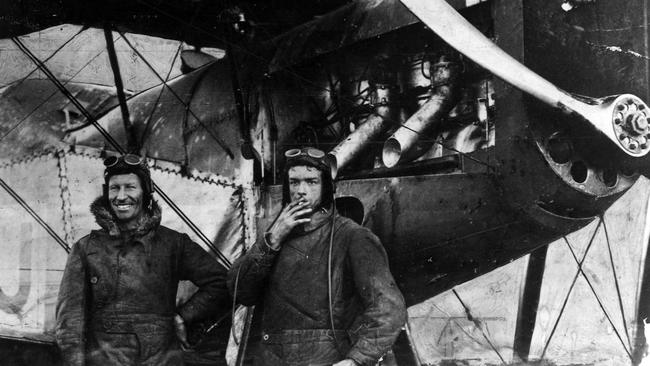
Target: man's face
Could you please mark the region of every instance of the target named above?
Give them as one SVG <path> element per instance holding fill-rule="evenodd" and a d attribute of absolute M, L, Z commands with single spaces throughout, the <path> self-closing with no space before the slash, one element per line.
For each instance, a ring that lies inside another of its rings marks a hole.
<path fill-rule="evenodd" d="M 108 200 L 113 211 L 119 221 L 127 226 L 137 224 L 138 220 L 142 214 L 143 207 L 143 191 L 140 180 L 136 174 L 131 173 L 111 176 L 108 183 Z"/>
<path fill-rule="evenodd" d="M 307 166 L 295 166 L 288 169 L 289 188 L 290 196 L 292 201 L 296 201 L 300 199 L 306 200 L 312 208 L 316 208 L 320 205 L 322 198 L 322 193 L 323 189 L 322 184 L 322 172 L 313 167 Z"/>

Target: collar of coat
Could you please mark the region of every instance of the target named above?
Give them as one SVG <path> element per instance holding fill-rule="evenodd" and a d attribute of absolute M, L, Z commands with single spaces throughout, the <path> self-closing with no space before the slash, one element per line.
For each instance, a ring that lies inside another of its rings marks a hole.
<path fill-rule="evenodd" d="M 91 213 L 93 214 L 98 225 L 103 229 L 111 236 L 121 236 L 121 231 L 115 217 L 102 196 L 100 196 L 94 200 L 90 207 Z M 160 225 L 161 219 L 161 209 L 156 201 L 152 201 L 152 209 L 150 213 L 145 210 L 139 221 L 134 233 L 137 236 L 141 236 L 146 234 Z"/>

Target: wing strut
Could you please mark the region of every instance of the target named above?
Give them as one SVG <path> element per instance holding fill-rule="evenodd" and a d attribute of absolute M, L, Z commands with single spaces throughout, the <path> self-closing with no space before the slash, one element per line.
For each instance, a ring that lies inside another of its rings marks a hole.
<path fill-rule="evenodd" d="M 106 23 L 104 27 L 104 34 L 110 63 L 113 73 L 115 86 L 117 91 L 117 95 L 122 115 L 123 122 L 127 138 L 127 150 L 134 153 L 139 151 L 139 147 L 137 141 L 134 127 L 130 119 L 128 107 L 126 101 L 123 84 L 113 38 L 111 27 L 109 23 Z"/>
<path fill-rule="evenodd" d="M 528 362 L 533 333 L 536 326 L 536 322 L 542 283 L 545 270 L 545 263 L 548 250 L 548 246 L 543 246 L 530 253 L 527 266 L 524 289 L 521 298 L 523 299 L 520 303 L 519 308 L 520 308 L 516 323 L 513 350 L 519 357 L 523 361 Z"/>
<path fill-rule="evenodd" d="M 243 138 L 243 142 L 241 152 L 245 159 L 251 159 L 258 158 L 252 145 L 252 141 L 250 133 L 249 122 L 250 113 L 247 113 L 248 108 L 244 102 L 244 93 L 241 86 L 237 67 L 237 63 L 232 45 L 228 45 L 226 56 L 228 58 L 230 65 L 230 72 L 234 98 L 239 119 L 240 130 Z"/>
<path fill-rule="evenodd" d="M 100 133 L 111 145 L 115 150 L 121 154 L 127 153 L 121 146 L 99 123 L 85 108 L 76 98 L 33 53 L 17 37 L 13 37 L 12 40 L 24 54 L 28 56 L 33 63 L 38 66 L 41 70 L 71 102 L 82 114 Z M 172 209 L 183 221 L 201 240 L 206 246 L 212 250 L 212 254 L 227 268 L 231 268 L 231 262 L 208 238 L 172 200 L 154 181 L 154 190 Z"/>

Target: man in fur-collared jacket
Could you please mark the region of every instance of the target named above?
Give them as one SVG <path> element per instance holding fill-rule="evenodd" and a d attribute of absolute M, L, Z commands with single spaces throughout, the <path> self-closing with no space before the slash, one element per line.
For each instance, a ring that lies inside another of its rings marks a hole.
<path fill-rule="evenodd" d="M 152 198 L 152 184 L 148 167 L 144 159 L 134 155 L 106 158 L 103 195 L 92 203 L 91 210 L 101 228 L 80 239 L 73 247 L 68 259 L 60 288 L 56 312 L 56 338 L 65 365 L 184 365 L 180 345 L 187 342 L 185 324 L 229 310 L 231 302 L 226 285 L 226 269 L 187 236 L 160 225 L 161 209 Z M 200 288 L 183 306 L 176 307 L 176 294 L 179 280 L 190 280 Z"/>

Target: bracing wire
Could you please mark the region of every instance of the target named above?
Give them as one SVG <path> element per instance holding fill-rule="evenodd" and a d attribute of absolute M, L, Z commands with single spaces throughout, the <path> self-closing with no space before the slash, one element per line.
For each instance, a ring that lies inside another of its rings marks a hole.
<path fill-rule="evenodd" d="M 96 127 L 105 139 L 112 145 L 116 147 L 120 153 L 124 153 L 124 150 L 120 147 L 118 142 L 110 135 L 72 94 L 40 60 L 16 37 L 13 37 L 12 40 L 19 48 L 24 53 L 38 66 L 57 87 L 72 103 L 83 114 L 86 119 L 96 126 Z"/>
<path fill-rule="evenodd" d="M 581 272 L 581 268 L 587 256 L 601 225 L 600 219 L 596 226 L 581 260 L 579 261 L 578 266 L 579 268 L 576 272 L 564 300 L 557 318 L 545 343 L 542 352 L 540 356 L 541 361 L 544 357 L 559 323 L 561 319 L 568 302 L 570 296 L 577 280 Z"/>
<path fill-rule="evenodd" d="M 465 312 L 469 321 L 472 321 L 476 327 L 480 330 L 484 338 L 489 345 L 492 349 L 497 355 L 501 361 L 503 365 L 507 365 L 507 363 L 493 343 L 490 339 L 481 325 L 482 323 L 476 318 L 472 315 L 470 310 L 461 298 L 454 287 L 452 291 L 464 309 Z"/>
<path fill-rule="evenodd" d="M 190 228 L 214 253 L 217 258 L 224 264 L 226 268 L 231 268 L 231 263 L 225 255 L 215 246 L 212 243 L 209 239 L 190 219 L 175 203 L 166 194 L 156 183 L 153 183 L 155 191 L 160 195 L 163 199 L 181 218 Z"/>
<path fill-rule="evenodd" d="M 215 131 L 204 123 L 201 118 L 198 117 L 190 107 L 189 103 L 186 103 L 168 84 L 158 73 L 155 69 L 133 44 L 128 39 L 125 34 L 121 32 L 124 40 L 127 44 L 147 66 L 170 92 L 186 109 L 208 133 L 226 153 L 231 159 L 234 159 L 234 154 L 224 141 L 219 137 Z"/>
<path fill-rule="evenodd" d="M 596 300 L 603 313 L 612 327 L 617 337 L 621 343 L 627 354 L 632 361 L 632 356 L 625 344 L 618 330 L 614 324 L 609 314 L 606 310 L 604 306 L 593 285 L 582 268 L 582 266 L 579 266 L 579 272 L 583 277 L 586 281 Z M 578 264 L 578 259 L 565 236 L 564 239 L 574 259 Z"/>
<path fill-rule="evenodd" d="M 81 33 L 87 29 L 85 27 L 81 27 L 79 31 L 54 50 L 52 54 L 46 58 L 41 61 L 44 63 L 48 62 L 51 59 L 60 51 L 67 45 L 71 42 Z M 32 75 L 40 69 L 37 67 L 30 71 L 27 75 L 22 78 L 17 82 L 12 82 L 2 86 L 0 88 L 3 88 L 9 86 L 16 87 L 20 85 Z"/>
<path fill-rule="evenodd" d="M 447 317 L 448 321 L 453 321 L 456 326 L 470 339 L 476 343 L 481 344 L 480 340 L 475 338 L 458 322 L 457 317 L 452 316 L 452 315 L 440 307 L 434 302 L 432 302 L 433 309 L 428 313 L 426 317 L 430 317 L 430 314 L 434 311 L 432 310 L 436 309 L 442 313 Z M 463 319 L 467 319 L 466 315 Z M 439 345 L 440 340 L 439 338 L 438 343 Z M 407 324 L 408 326 L 408 321 Z"/>
<path fill-rule="evenodd" d="M 603 215 L 601 215 L 601 219 L 603 223 L 603 227 L 607 244 L 608 251 L 611 267 L 612 265 L 612 272 L 614 279 L 618 298 L 618 302 L 620 309 L 624 328 L 628 343 L 628 346 L 630 350 L 632 349 L 631 340 L 628 329 L 625 314 L 620 287 L 617 274 L 612 251 L 611 244 L 608 233 L 605 220 Z"/>
<path fill-rule="evenodd" d="M 51 99 L 56 93 L 56 90 L 49 95 L 40 103 L 36 106 L 29 112 L 19 121 L 11 127 L 10 127 L 8 131 L 0 137 L 0 142 L 4 139 L 23 123 L 41 107 Z M 51 55 L 46 59 L 42 62 L 44 63 L 53 57 L 66 45 L 71 41 L 80 33 L 84 30 L 83 28 L 66 42 L 62 45 Z M 91 59 L 78 71 L 69 79 L 71 80 L 75 77 L 86 67 L 99 56 L 101 52 Z M 17 83 L 16 82 L 15 87 L 20 85 L 31 75 L 38 69 L 38 67 L 34 69 Z"/>
<path fill-rule="evenodd" d="M 10 130 L 0 137 L 0 141 L 1 141 L 28 119 L 31 116 L 41 107 L 50 100 L 53 96 L 57 94 L 57 91 L 55 91 L 50 94 L 40 103 L 36 106 L 19 121 L 15 125 L 10 128 Z M 90 59 L 67 81 L 61 84 L 64 86 L 66 85 L 84 69 L 105 51 L 101 50 L 100 52 Z"/>
<path fill-rule="evenodd" d="M 161 87 L 160 91 L 146 121 L 147 121 L 143 131 L 141 139 L 139 143 L 141 147 L 144 145 L 145 139 L 151 124 L 151 120 L 154 114 L 158 107 L 158 103 L 159 103 L 163 93 L 165 89 Z M 170 76 L 183 45 L 182 41 L 179 41 L 179 45 L 173 58 L 169 69 L 165 78 L 165 83 L 169 81 Z"/>

